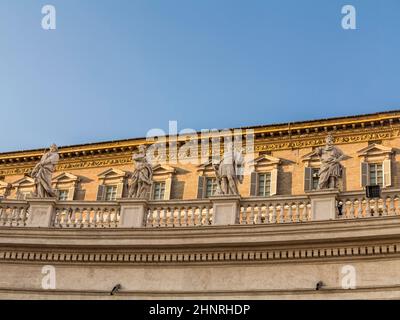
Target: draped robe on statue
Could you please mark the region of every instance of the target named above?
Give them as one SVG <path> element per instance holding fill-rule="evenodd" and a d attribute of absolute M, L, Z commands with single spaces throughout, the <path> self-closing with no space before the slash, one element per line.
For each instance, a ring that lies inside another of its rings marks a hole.
<path fill-rule="evenodd" d="M 321 166 L 319 172 L 319 180 L 318 184 L 320 189 L 324 189 L 329 188 L 329 182 L 331 177 L 335 178 L 336 182 L 342 175 L 343 168 L 339 161 L 343 154 L 339 149 L 334 146 L 328 146 L 316 149 L 316 153 L 320 156 L 321 162 Z"/>
<path fill-rule="evenodd" d="M 36 196 L 40 198 L 53 197 L 57 197 L 51 185 L 52 175 L 55 169 L 55 167 L 59 160 L 59 156 L 57 152 L 53 152 L 49 151 L 43 155 L 40 162 L 36 165 L 31 174 L 34 179 L 36 188 Z"/>

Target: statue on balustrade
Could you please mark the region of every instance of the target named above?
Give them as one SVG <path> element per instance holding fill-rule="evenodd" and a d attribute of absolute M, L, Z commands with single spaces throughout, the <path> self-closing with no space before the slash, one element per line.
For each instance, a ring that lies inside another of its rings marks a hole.
<path fill-rule="evenodd" d="M 315 154 L 316 154 L 320 157 L 321 165 L 318 175 L 319 176 L 318 189 L 333 189 L 338 187 L 338 180 L 342 177 L 343 171 L 343 167 L 340 162 L 344 159 L 344 155 L 341 150 L 334 146 L 333 141 L 333 137 L 330 133 L 326 138 L 326 144 L 324 147 L 320 147 L 315 150 Z"/>
<path fill-rule="evenodd" d="M 51 182 L 53 172 L 55 171 L 55 167 L 59 161 L 58 148 L 55 144 L 52 144 L 49 151 L 44 153 L 39 163 L 38 162 L 32 171 L 31 170 L 30 176 L 34 179 L 35 187 L 34 196 L 39 198 L 43 198 L 56 197 L 55 191 L 53 190 Z"/>
<path fill-rule="evenodd" d="M 130 178 L 129 185 L 129 190 L 128 194 L 129 198 L 143 199 L 148 197 L 153 181 L 152 182 L 153 174 L 153 169 L 146 156 L 146 148 L 143 144 L 138 147 L 138 152 L 133 154 L 132 158 L 135 165 L 135 169 L 133 173 Z"/>
<path fill-rule="evenodd" d="M 242 152 L 235 150 L 233 143 L 226 144 L 226 149 L 221 160 L 217 163 L 213 165 L 216 177 L 217 186 L 216 195 L 239 195 L 238 184 L 243 182 L 243 167 L 244 161 L 242 156 Z"/>

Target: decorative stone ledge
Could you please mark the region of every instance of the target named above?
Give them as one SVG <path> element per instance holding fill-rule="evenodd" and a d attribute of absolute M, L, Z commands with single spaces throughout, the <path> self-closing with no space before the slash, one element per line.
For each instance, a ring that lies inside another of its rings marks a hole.
<path fill-rule="evenodd" d="M 148 205 L 148 201 L 145 199 L 117 199 L 118 203 L 120 206 L 120 219 L 118 227 L 121 228 L 140 228 L 144 226 L 144 222 L 147 211 Z"/>
<path fill-rule="evenodd" d="M 55 211 L 56 199 L 54 198 L 38 199 L 40 198 L 29 198 L 27 200 L 30 207 L 29 209 L 30 211 L 27 222 L 27 227 L 39 227 L 48 228 L 53 226 Z"/>
<path fill-rule="evenodd" d="M 213 225 L 234 225 L 237 223 L 239 214 L 241 196 L 215 196 L 209 197 L 213 205 L 214 216 Z"/>

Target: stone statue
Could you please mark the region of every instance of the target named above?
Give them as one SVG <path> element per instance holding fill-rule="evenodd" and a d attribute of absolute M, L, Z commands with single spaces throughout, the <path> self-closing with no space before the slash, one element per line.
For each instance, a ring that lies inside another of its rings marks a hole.
<path fill-rule="evenodd" d="M 216 177 L 217 185 L 216 195 L 239 195 L 238 188 L 238 182 L 243 183 L 243 176 L 242 172 L 243 166 L 244 161 L 243 160 L 242 153 L 234 149 L 233 143 L 229 143 L 224 153 L 223 157 L 219 163 L 213 165 Z"/>
<path fill-rule="evenodd" d="M 128 194 L 129 198 L 136 198 L 140 199 L 146 198 L 151 188 L 153 181 L 152 182 L 153 174 L 153 170 L 151 165 L 148 161 L 146 155 L 146 147 L 143 145 L 138 146 L 139 152 L 133 154 L 132 158 L 135 165 L 135 169 L 133 173 L 130 178 L 129 187 L 129 192 Z"/>
<path fill-rule="evenodd" d="M 56 197 L 55 191 L 53 190 L 51 182 L 53 172 L 55 171 L 55 167 L 59 161 L 58 148 L 55 144 L 52 144 L 49 151 L 44 153 L 39 163 L 36 164 L 36 165 L 30 174 L 33 179 L 35 183 L 35 187 L 34 196 L 39 198 L 43 198 Z"/>
<path fill-rule="evenodd" d="M 326 138 L 326 143 L 325 147 L 320 147 L 315 150 L 315 154 L 316 154 L 320 157 L 321 165 L 318 175 L 319 176 L 318 189 L 330 189 L 337 188 L 338 181 L 342 176 L 343 171 L 343 167 L 340 162 L 344 157 L 342 151 L 333 145 L 333 138 L 330 133 Z"/>

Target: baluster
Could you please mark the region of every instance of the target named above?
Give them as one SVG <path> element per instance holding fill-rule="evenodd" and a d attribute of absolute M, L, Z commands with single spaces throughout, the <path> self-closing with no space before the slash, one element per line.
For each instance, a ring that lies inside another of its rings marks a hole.
<path fill-rule="evenodd" d="M 285 222 L 284 215 L 285 208 L 285 204 L 281 204 L 280 207 L 279 219 L 279 223 L 281 223 Z"/>
<path fill-rule="evenodd" d="M 386 201 L 387 203 L 387 197 L 383 197 L 382 200 L 383 200 L 382 209 L 382 214 L 383 216 L 387 216 L 388 214 L 387 205 Z"/>
<path fill-rule="evenodd" d="M 84 212 L 86 213 L 82 215 L 82 227 L 87 227 L 88 223 L 88 216 L 90 219 L 91 208 L 89 208 Z"/>
<path fill-rule="evenodd" d="M 194 226 L 195 224 L 195 217 L 193 207 L 190 207 L 189 209 L 191 213 L 190 225 Z"/>
<path fill-rule="evenodd" d="M 350 205 L 349 218 L 354 218 L 355 211 L 354 204 L 354 199 L 351 199 L 350 201 Z"/>
<path fill-rule="evenodd" d="M 379 199 L 375 199 L 374 211 L 374 215 L 375 217 L 379 216 Z"/>
<path fill-rule="evenodd" d="M 394 215 L 396 214 L 395 210 L 395 206 L 394 201 L 395 197 L 393 196 L 391 196 L 390 199 L 389 209 L 389 213 L 390 215 Z"/>
<path fill-rule="evenodd" d="M 73 227 L 76 226 L 76 213 L 78 209 L 79 208 L 74 208 L 76 207 L 72 208 L 71 216 L 70 219 L 70 223 L 69 227 Z"/>
<path fill-rule="evenodd" d="M 110 227 L 111 225 L 111 210 L 109 209 L 105 209 L 106 213 L 106 217 L 105 221 L 106 219 L 105 225 L 106 227 Z"/>
<path fill-rule="evenodd" d="M 371 217 L 370 202 L 368 198 L 367 197 L 366 202 L 365 217 Z"/>
<path fill-rule="evenodd" d="M 302 222 L 307 221 L 308 221 L 307 207 L 307 203 L 304 203 L 304 204 L 302 212 Z"/>
<path fill-rule="evenodd" d="M 13 207 L 11 212 L 10 217 L 9 226 L 14 226 L 15 224 L 16 218 L 17 208 L 15 207 Z"/>
<path fill-rule="evenodd" d="M 202 226 L 204 223 L 203 208 L 204 210 L 203 206 L 199 206 L 198 208 L 199 214 L 199 226 Z"/>
<path fill-rule="evenodd" d="M 65 227 L 68 225 L 69 214 L 69 210 L 71 209 L 62 208 L 63 219 L 62 220 L 62 225 L 60 226 Z"/>
<path fill-rule="evenodd" d="M 161 224 L 161 215 L 160 208 L 157 207 L 156 210 L 156 221 L 155 226 L 159 227 Z"/>
<path fill-rule="evenodd" d="M 260 205 L 255 204 L 254 206 L 255 206 L 257 214 L 256 212 L 256 224 L 259 224 L 263 223 L 261 221 L 261 212 L 260 212 L 261 210 Z M 268 212 L 268 209 L 267 210 Z"/>
<path fill-rule="evenodd" d="M 299 222 L 299 204 L 297 201 L 294 206 L 295 206 L 295 211 L 293 215 L 293 222 Z"/>
<path fill-rule="evenodd" d="M 358 198 L 360 199 L 357 199 L 358 205 L 357 215 L 356 218 L 362 218 L 363 211 L 362 204 L 362 198 Z"/>
<path fill-rule="evenodd" d="M 64 216 L 64 212 L 63 208 L 59 208 L 58 211 L 57 217 L 58 215 L 57 222 L 57 226 L 61 228 L 64 222 L 65 217 Z"/>
<path fill-rule="evenodd" d="M 272 204 L 272 210 L 271 223 L 276 223 L 277 221 L 276 205 L 277 204 Z M 268 210 L 269 212 L 269 206 L 267 206 Z"/>
<path fill-rule="evenodd" d="M 292 223 L 293 221 L 293 205 L 291 202 L 289 205 L 287 218 L 287 222 Z"/>
<path fill-rule="evenodd" d="M 188 208 L 187 207 L 183 207 L 184 213 L 184 225 L 187 226 L 189 225 Z"/>
<path fill-rule="evenodd" d="M 58 227 L 59 223 L 59 210 L 57 207 L 55 210 L 55 214 L 53 222 L 53 225 L 54 227 Z"/>
<path fill-rule="evenodd" d="M 78 209 L 76 210 L 78 210 L 77 215 L 77 225 L 78 227 L 82 227 L 82 223 L 83 217 L 84 212 L 88 209 L 84 208 L 82 208 L 82 210 Z"/>
<path fill-rule="evenodd" d="M 94 226 L 97 227 L 101 227 L 102 225 L 102 216 L 103 214 L 100 208 L 94 208 Z"/>
<path fill-rule="evenodd" d="M 24 226 L 26 225 L 27 213 L 27 208 L 21 208 L 21 218 L 19 224 L 19 225 Z"/>
<path fill-rule="evenodd" d="M 210 217 L 210 209 L 207 205 L 206 210 L 206 225 L 210 225 L 211 224 Z"/>
<path fill-rule="evenodd" d="M 168 226 L 175 226 L 175 218 L 173 209 L 169 208 L 166 209 L 169 217 Z"/>
<path fill-rule="evenodd" d="M 3 224 L 4 220 L 5 213 L 5 209 L 2 207 L 0 207 L 0 224 Z"/>
<path fill-rule="evenodd" d="M 254 204 L 250 205 L 250 222 L 251 224 L 255 224 L 254 217 L 255 219 L 254 212 L 254 205 L 252 205 Z"/>
<path fill-rule="evenodd" d="M 243 205 L 245 206 L 241 206 L 241 208 L 239 212 L 239 224 L 246 224 L 247 212 L 247 206 Z"/>

